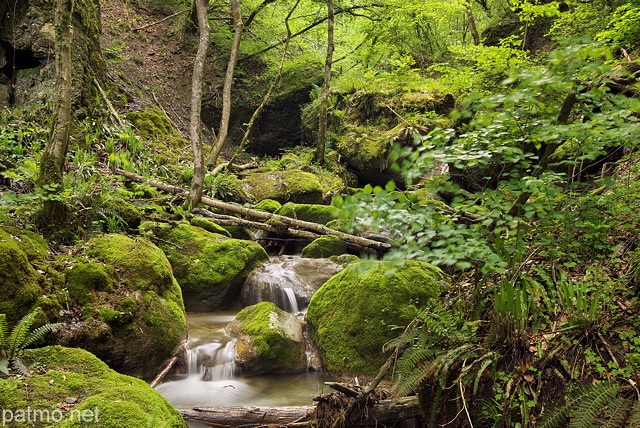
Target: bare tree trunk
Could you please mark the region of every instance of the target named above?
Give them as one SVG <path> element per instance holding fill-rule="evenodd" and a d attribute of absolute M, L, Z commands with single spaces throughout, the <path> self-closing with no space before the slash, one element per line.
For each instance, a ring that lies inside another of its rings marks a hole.
<path fill-rule="evenodd" d="M 56 20 L 57 24 L 56 43 L 58 54 L 56 58 L 58 103 L 57 120 L 53 133 L 41 156 L 39 182 L 49 196 L 44 200 L 42 215 L 39 222 L 42 227 L 55 231 L 67 225 L 68 208 L 64 202 L 54 196 L 62 193 L 64 166 L 68 148 L 71 123 L 72 87 L 72 51 L 73 31 L 71 23 L 73 8 L 73 0 L 57 0 L 56 9 Z"/>
<path fill-rule="evenodd" d="M 333 0 L 327 0 L 327 22 L 328 26 L 327 33 L 327 51 L 324 72 L 324 78 L 319 113 L 319 123 L 317 141 L 317 145 L 315 157 L 317 162 L 322 166 L 325 162 L 326 136 L 328 117 L 328 101 L 330 86 L 330 81 L 334 47 L 334 13 Z"/>
<path fill-rule="evenodd" d="M 261 103 L 252 115 L 248 123 L 240 144 L 235 153 L 229 161 L 226 167 L 229 171 L 233 168 L 233 163 L 238 155 L 244 151 L 251 130 L 256 119 L 257 119 L 268 102 L 275 88 L 281 80 L 283 66 L 291 37 L 291 32 L 289 24 L 289 20 L 292 14 L 299 4 L 301 0 L 297 0 L 285 19 L 285 24 L 287 31 L 287 37 L 276 77 L 270 86 Z M 270 0 L 265 0 L 261 6 L 269 2 L 273 2 Z"/>
<path fill-rule="evenodd" d="M 197 53 L 194 63 L 194 67 L 192 79 L 191 111 L 190 118 L 190 136 L 194 161 L 194 173 L 189 198 L 189 202 L 192 207 L 196 207 L 200 200 L 203 190 L 205 172 L 200 123 L 201 119 L 201 109 L 203 78 L 204 66 L 208 49 L 210 34 L 210 29 L 206 10 L 207 0 L 195 0 L 195 5 L 197 12 L 198 25 L 200 37 Z"/>
<path fill-rule="evenodd" d="M 231 50 L 223 88 L 223 102 L 221 122 L 220 128 L 217 140 L 209 159 L 209 164 L 215 164 L 227 138 L 231 107 L 231 93 L 234 69 L 237 62 L 238 53 L 243 30 L 243 24 L 239 0 L 232 0 L 232 8 L 234 20 L 234 38 Z"/>

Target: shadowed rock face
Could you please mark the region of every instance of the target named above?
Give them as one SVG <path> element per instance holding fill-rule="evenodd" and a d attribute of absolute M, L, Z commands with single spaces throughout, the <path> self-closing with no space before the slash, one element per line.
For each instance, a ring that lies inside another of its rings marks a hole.
<path fill-rule="evenodd" d="M 250 306 L 264 301 L 273 303 L 285 311 L 292 312 L 306 308 L 313 294 L 331 277 L 341 271 L 343 267 L 326 259 L 314 259 L 286 256 L 273 258 L 269 261 L 261 264 L 249 274 L 241 292 L 241 301 L 244 306 Z"/>

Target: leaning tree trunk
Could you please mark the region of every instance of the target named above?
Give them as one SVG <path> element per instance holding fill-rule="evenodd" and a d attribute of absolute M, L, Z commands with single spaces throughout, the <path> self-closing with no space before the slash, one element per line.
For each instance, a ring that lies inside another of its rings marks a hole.
<path fill-rule="evenodd" d="M 210 33 L 210 29 L 206 10 L 207 0 L 195 0 L 195 5 L 197 12 L 198 27 L 200 36 L 197 54 L 194 63 L 194 68 L 192 78 L 191 113 L 190 116 L 190 136 L 194 161 L 194 173 L 189 197 L 189 201 L 192 207 L 197 207 L 203 192 L 204 178 L 205 174 L 204 163 L 204 157 L 202 147 L 202 141 L 200 129 L 203 76 L 204 66 L 208 49 Z"/>
<path fill-rule="evenodd" d="M 57 118 L 53 134 L 41 155 L 39 184 L 44 190 L 46 195 L 43 206 L 42 215 L 39 222 L 42 227 L 54 232 L 67 226 L 68 207 L 59 197 L 63 190 L 63 173 L 68 146 L 71 123 L 72 55 L 73 30 L 71 24 L 73 9 L 73 0 L 57 0 L 56 9 L 56 20 L 58 28 L 56 34 L 56 44 L 58 51 L 56 59 L 58 101 Z"/>
<path fill-rule="evenodd" d="M 325 162 L 326 136 L 328 117 L 328 101 L 330 86 L 330 78 L 333 59 L 334 43 L 334 13 L 333 0 L 327 0 L 327 22 L 328 26 L 327 33 L 327 50 L 324 71 L 324 79 L 319 110 L 319 121 L 316 152 L 315 159 L 322 166 Z"/>
<path fill-rule="evenodd" d="M 231 92 L 233 80 L 234 69 L 237 62 L 238 53 L 243 30 L 243 24 L 239 0 L 232 0 L 232 8 L 234 20 L 234 38 L 231 50 L 223 88 L 223 102 L 221 122 L 217 140 L 209 158 L 209 164 L 215 164 L 227 138 L 231 107 Z"/>

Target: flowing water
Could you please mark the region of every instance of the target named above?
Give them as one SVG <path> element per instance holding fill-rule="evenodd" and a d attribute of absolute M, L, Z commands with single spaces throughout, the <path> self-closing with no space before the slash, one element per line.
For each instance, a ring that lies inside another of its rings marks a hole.
<path fill-rule="evenodd" d="M 259 405 L 268 406 L 297 406 L 313 404 L 312 398 L 323 392 L 328 392 L 329 388 L 324 385 L 325 381 L 331 380 L 328 375 L 320 372 L 311 372 L 300 374 L 287 374 L 244 377 L 237 375 L 233 361 L 233 343 L 224 333 L 224 327 L 235 318 L 235 312 L 221 312 L 217 313 L 188 313 L 189 335 L 187 357 L 189 368 L 188 375 L 172 377 L 155 388 L 176 408 Z"/>

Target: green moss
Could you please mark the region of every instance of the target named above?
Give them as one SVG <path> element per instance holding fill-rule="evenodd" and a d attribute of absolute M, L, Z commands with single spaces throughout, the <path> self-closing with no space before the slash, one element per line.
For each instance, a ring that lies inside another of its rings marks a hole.
<path fill-rule="evenodd" d="M 30 261 L 43 260 L 47 260 L 50 250 L 49 245 L 43 237 L 32 231 L 28 230 L 22 230 L 11 227 L 4 227 L 3 229 L 12 236 L 14 240 L 18 243 L 19 248 L 25 253 Z"/>
<path fill-rule="evenodd" d="M 287 170 L 285 171 L 276 171 L 264 173 L 256 173 L 250 174 L 244 179 L 245 184 L 249 187 L 249 191 L 256 200 L 272 199 L 282 203 L 289 201 L 293 201 L 301 203 L 321 203 L 323 199 L 323 188 L 317 176 L 311 173 L 298 170 Z"/>
<path fill-rule="evenodd" d="M 347 250 L 346 245 L 343 240 L 333 235 L 326 235 L 318 238 L 302 249 L 302 257 L 313 258 L 328 258 L 332 256 L 335 256 L 346 253 Z"/>
<path fill-rule="evenodd" d="M 219 225 L 211 221 L 198 217 L 194 217 L 190 219 L 190 224 L 204 229 L 210 232 L 222 235 L 227 237 L 231 237 L 231 235 L 226 229 Z"/>
<path fill-rule="evenodd" d="M 248 240 L 253 240 L 254 237 L 250 230 L 244 227 L 240 226 L 224 226 L 224 229 L 228 231 L 231 237 L 235 239 Z"/>
<path fill-rule="evenodd" d="M 173 226 L 159 223 L 144 223 L 142 228 L 151 232 L 164 241 L 159 243 L 170 262 L 183 293 L 186 305 L 189 310 L 211 310 L 227 302 L 236 295 L 245 278 L 257 264 L 269 258 L 263 248 L 255 242 L 233 239 L 209 232 L 201 228 L 184 223 Z"/>
<path fill-rule="evenodd" d="M 80 305 L 84 305 L 90 301 L 92 293 L 96 291 L 109 291 L 113 288 L 114 282 L 113 278 L 114 274 L 113 268 L 102 263 L 85 260 L 85 262 L 75 263 L 70 266 L 64 271 L 69 297 L 73 299 Z"/>
<path fill-rule="evenodd" d="M 414 319 L 419 308 L 429 299 L 440 295 L 442 274 L 439 269 L 423 262 L 407 261 L 401 266 L 397 266 L 390 262 L 370 261 L 349 264 L 344 270 L 327 281 L 312 298 L 308 307 L 307 318 L 315 341 L 324 353 L 327 366 L 330 371 L 355 373 L 376 374 L 386 359 L 381 350 L 385 343 L 398 335 L 397 326 L 405 326 Z"/>
<path fill-rule="evenodd" d="M 329 260 L 344 267 L 348 266 L 349 264 L 357 262 L 361 260 L 358 256 L 350 254 L 340 254 L 342 255 L 333 256 L 329 257 Z"/>
<path fill-rule="evenodd" d="M 276 213 L 277 214 L 305 221 L 323 224 L 326 224 L 336 219 L 339 214 L 339 209 L 336 207 L 331 205 L 303 204 L 287 203 L 280 208 Z"/>
<path fill-rule="evenodd" d="M 134 126 L 142 138 L 149 140 L 163 139 L 176 140 L 183 140 L 179 133 L 163 112 L 157 109 L 149 109 L 149 110 L 127 113 L 125 116 Z"/>
<path fill-rule="evenodd" d="M 257 354 L 263 368 L 274 367 L 294 367 L 300 364 L 303 353 L 300 344 L 290 339 L 283 330 L 277 327 L 275 320 L 282 320 L 293 315 L 286 313 L 271 302 L 262 302 L 245 308 L 237 314 L 236 318 L 241 324 L 241 332 L 252 337 Z"/>
<path fill-rule="evenodd" d="M 150 242 L 142 238 L 134 239 L 118 234 L 106 234 L 95 237 L 88 242 L 86 254 L 113 265 L 119 270 L 122 279 L 132 290 L 153 290 L 160 293 L 171 289 L 173 285 L 173 277 L 171 265 L 161 250 Z"/>
<path fill-rule="evenodd" d="M 282 204 L 279 202 L 272 199 L 263 199 L 254 206 L 254 209 L 259 211 L 263 211 L 267 212 L 274 213 L 279 209 L 281 208 Z"/>
<path fill-rule="evenodd" d="M 108 368 L 106 364 L 87 351 L 57 346 L 27 350 L 22 359 L 28 365 L 36 364 L 42 368 L 40 373 L 20 380 L 12 378 L 0 384 L 0 408 L 16 411 L 29 408 L 52 412 L 57 409 L 56 419 L 60 414 L 63 420 L 59 423 L 43 422 L 41 418 L 28 426 L 41 427 L 49 426 L 64 427 L 97 426 L 105 428 L 165 426 L 166 427 L 185 427 L 184 423 L 179 413 L 158 393 L 141 380 L 120 374 Z M 80 416 L 96 416 L 93 411 L 97 411 L 98 423 L 91 419 L 82 420 Z M 70 396 L 76 402 L 64 405 Z"/>
<path fill-rule="evenodd" d="M 115 197 L 105 199 L 100 206 L 105 209 L 110 210 L 118 214 L 130 229 L 136 229 L 141 223 L 143 216 L 141 211 L 134 205 L 121 198 Z"/>
<path fill-rule="evenodd" d="M 29 312 L 31 307 L 42 293 L 40 285 L 40 278 L 38 274 L 29 262 L 28 258 L 16 240 L 4 230 L 0 230 L 0 313 L 6 314 L 9 323 L 13 324 Z"/>

